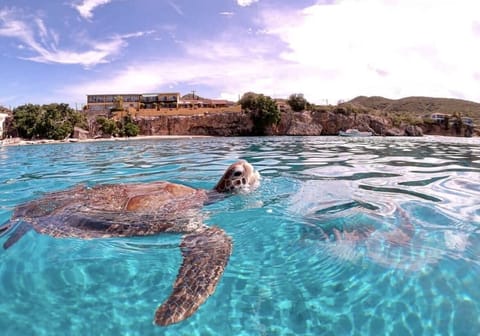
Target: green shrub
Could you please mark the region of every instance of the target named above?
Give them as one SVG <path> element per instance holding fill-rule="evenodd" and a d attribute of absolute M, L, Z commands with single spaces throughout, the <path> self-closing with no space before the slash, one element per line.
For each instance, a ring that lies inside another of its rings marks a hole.
<path fill-rule="evenodd" d="M 297 94 L 291 94 L 287 102 L 289 104 L 293 111 L 298 112 L 302 111 L 306 109 L 310 106 L 310 103 L 305 99 L 303 94 L 299 93 L 295 93 Z"/>
<path fill-rule="evenodd" d="M 100 130 L 104 133 L 102 134 L 114 136 L 118 134 L 119 130 L 114 120 L 108 119 L 104 117 L 98 117 L 96 120 L 99 125 L 100 125 Z"/>
<path fill-rule="evenodd" d="M 243 110 L 250 114 L 250 117 L 254 125 L 253 132 L 258 135 L 264 135 L 267 126 L 277 124 L 280 120 L 280 112 L 277 107 L 275 101 L 271 97 L 256 93 L 248 92 L 243 95 L 239 102 L 241 105 Z"/>
<path fill-rule="evenodd" d="M 86 119 L 84 115 L 71 109 L 68 104 L 60 103 L 53 103 L 41 105 L 27 104 L 18 107 L 13 110 L 13 128 L 20 137 L 29 139 L 36 138 L 60 140 L 72 135 L 75 125 L 86 129 Z"/>

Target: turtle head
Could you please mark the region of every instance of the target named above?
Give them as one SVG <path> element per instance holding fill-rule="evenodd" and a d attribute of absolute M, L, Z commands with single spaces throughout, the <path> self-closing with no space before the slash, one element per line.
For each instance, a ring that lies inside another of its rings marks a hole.
<path fill-rule="evenodd" d="M 260 176 L 259 172 L 255 170 L 251 164 L 244 160 L 239 160 L 228 167 L 224 174 L 217 184 L 214 188 L 215 191 L 222 193 L 231 193 L 248 192 L 257 188 L 260 182 Z"/>

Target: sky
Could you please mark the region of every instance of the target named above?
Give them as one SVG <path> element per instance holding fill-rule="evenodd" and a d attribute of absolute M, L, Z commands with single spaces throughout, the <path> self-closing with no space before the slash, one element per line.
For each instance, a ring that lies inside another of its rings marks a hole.
<path fill-rule="evenodd" d="M 424 96 L 458 98 L 480 102 L 480 1 L 472 0 L 173 0 L 1 0 L 0 5 L 0 105 L 12 108 L 27 103 L 41 104 L 61 101 L 77 108 L 86 104 L 86 94 L 117 94 L 166 92 L 195 93 L 203 97 L 236 100 L 245 92 L 251 91 L 285 99 L 292 93 L 303 93 L 308 101 L 319 104 L 333 104 L 360 96 L 381 96 L 394 99 L 410 96 Z"/>

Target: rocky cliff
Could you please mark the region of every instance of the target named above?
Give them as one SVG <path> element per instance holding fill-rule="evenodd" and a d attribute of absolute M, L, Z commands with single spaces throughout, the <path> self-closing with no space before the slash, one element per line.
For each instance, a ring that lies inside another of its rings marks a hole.
<path fill-rule="evenodd" d="M 363 113 L 354 113 L 342 108 L 337 108 L 330 110 L 324 110 L 297 112 L 283 112 L 279 124 L 266 128 L 266 135 L 286 135 L 303 136 L 326 135 L 338 135 L 339 131 L 351 128 L 355 128 L 361 131 L 369 131 L 376 135 L 391 136 L 422 136 L 423 134 L 457 136 L 471 136 L 474 130 L 463 125 L 446 127 L 442 125 L 429 123 L 412 125 L 407 123 L 395 123 L 391 118 Z M 253 131 L 253 124 L 248 114 L 243 113 L 224 113 L 189 116 L 162 116 L 154 118 L 137 120 L 141 135 L 201 135 L 224 136 L 238 136 L 251 135 Z"/>
<path fill-rule="evenodd" d="M 272 135 L 338 135 L 339 131 L 355 128 L 361 131 L 368 131 L 378 135 L 385 135 L 388 129 L 392 127 L 388 119 L 376 116 L 364 114 L 352 114 L 340 109 L 331 111 L 323 110 L 318 111 L 290 112 L 283 113 L 279 124 L 269 129 L 268 133 Z"/>
<path fill-rule="evenodd" d="M 471 136 L 473 131 L 464 126 L 447 128 L 443 125 L 431 124 L 410 125 L 406 123 L 395 125 L 391 119 L 375 115 L 354 113 L 338 108 L 330 111 L 326 110 L 297 112 L 282 112 L 281 121 L 277 124 L 266 129 L 266 135 L 302 135 L 306 136 L 317 135 L 337 135 L 340 130 L 355 128 L 361 131 L 369 131 L 376 135 L 397 136 L 420 136 L 424 134 L 458 136 Z M 252 134 L 253 126 L 251 119 L 246 113 L 220 113 L 190 116 L 160 116 L 155 118 L 143 119 L 138 120 L 141 135 L 202 135 L 225 136 L 240 136 Z"/>
<path fill-rule="evenodd" d="M 425 134 L 432 135 L 463 136 L 474 136 L 479 134 L 471 127 L 452 124 L 446 125 L 434 123 L 411 124 L 404 122 L 399 122 L 387 117 L 361 110 L 354 112 L 350 109 L 338 106 L 330 109 L 323 109 L 312 111 L 295 112 L 289 111 L 283 112 L 279 124 L 266 128 L 266 135 L 316 136 L 321 135 L 338 135 L 339 131 L 353 128 L 363 131 L 369 131 L 376 135 L 389 136 L 421 136 Z M 248 114 L 243 112 L 239 113 L 227 112 L 223 113 L 207 114 L 188 116 L 162 116 L 138 119 L 136 122 L 140 129 L 140 135 L 200 135 L 223 136 L 242 136 L 253 135 L 253 124 Z M 90 128 L 90 137 L 102 136 L 98 126 L 94 121 Z M 15 135 L 12 118 L 7 118 L 5 128 L 9 130 L 9 134 Z"/>
<path fill-rule="evenodd" d="M 249 135 L 252 133 L 253 125 L 248 115 L 244 113 L 218 113 L 211 114 L 188 116 L 161 116 L 153 118 L 143 119 L 139 119 L 137 122 L 140 128 L 140 135 L 201 135 L 224 136 L 236 136 Z"/>

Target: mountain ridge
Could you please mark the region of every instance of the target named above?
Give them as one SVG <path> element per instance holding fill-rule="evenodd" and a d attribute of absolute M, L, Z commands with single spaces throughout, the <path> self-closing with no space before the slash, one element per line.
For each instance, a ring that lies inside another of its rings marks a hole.
<path fill-rule="evenodd" d="M 463 117 L 469 117 L 473 119 L 476 124 L 480 124 L 480 103 L 461 99 L 451 98 L 442 98 L 418 96 L 414 96 L 397 99 L 391 99 L 378 96 L 359 96 L 347 102 L 348 103 L 385 112 L 388 114 L 392 113 L 407 114 L 418 116 L 423 116 L 435 113 L 452 114 L 458 114 Z"/>

